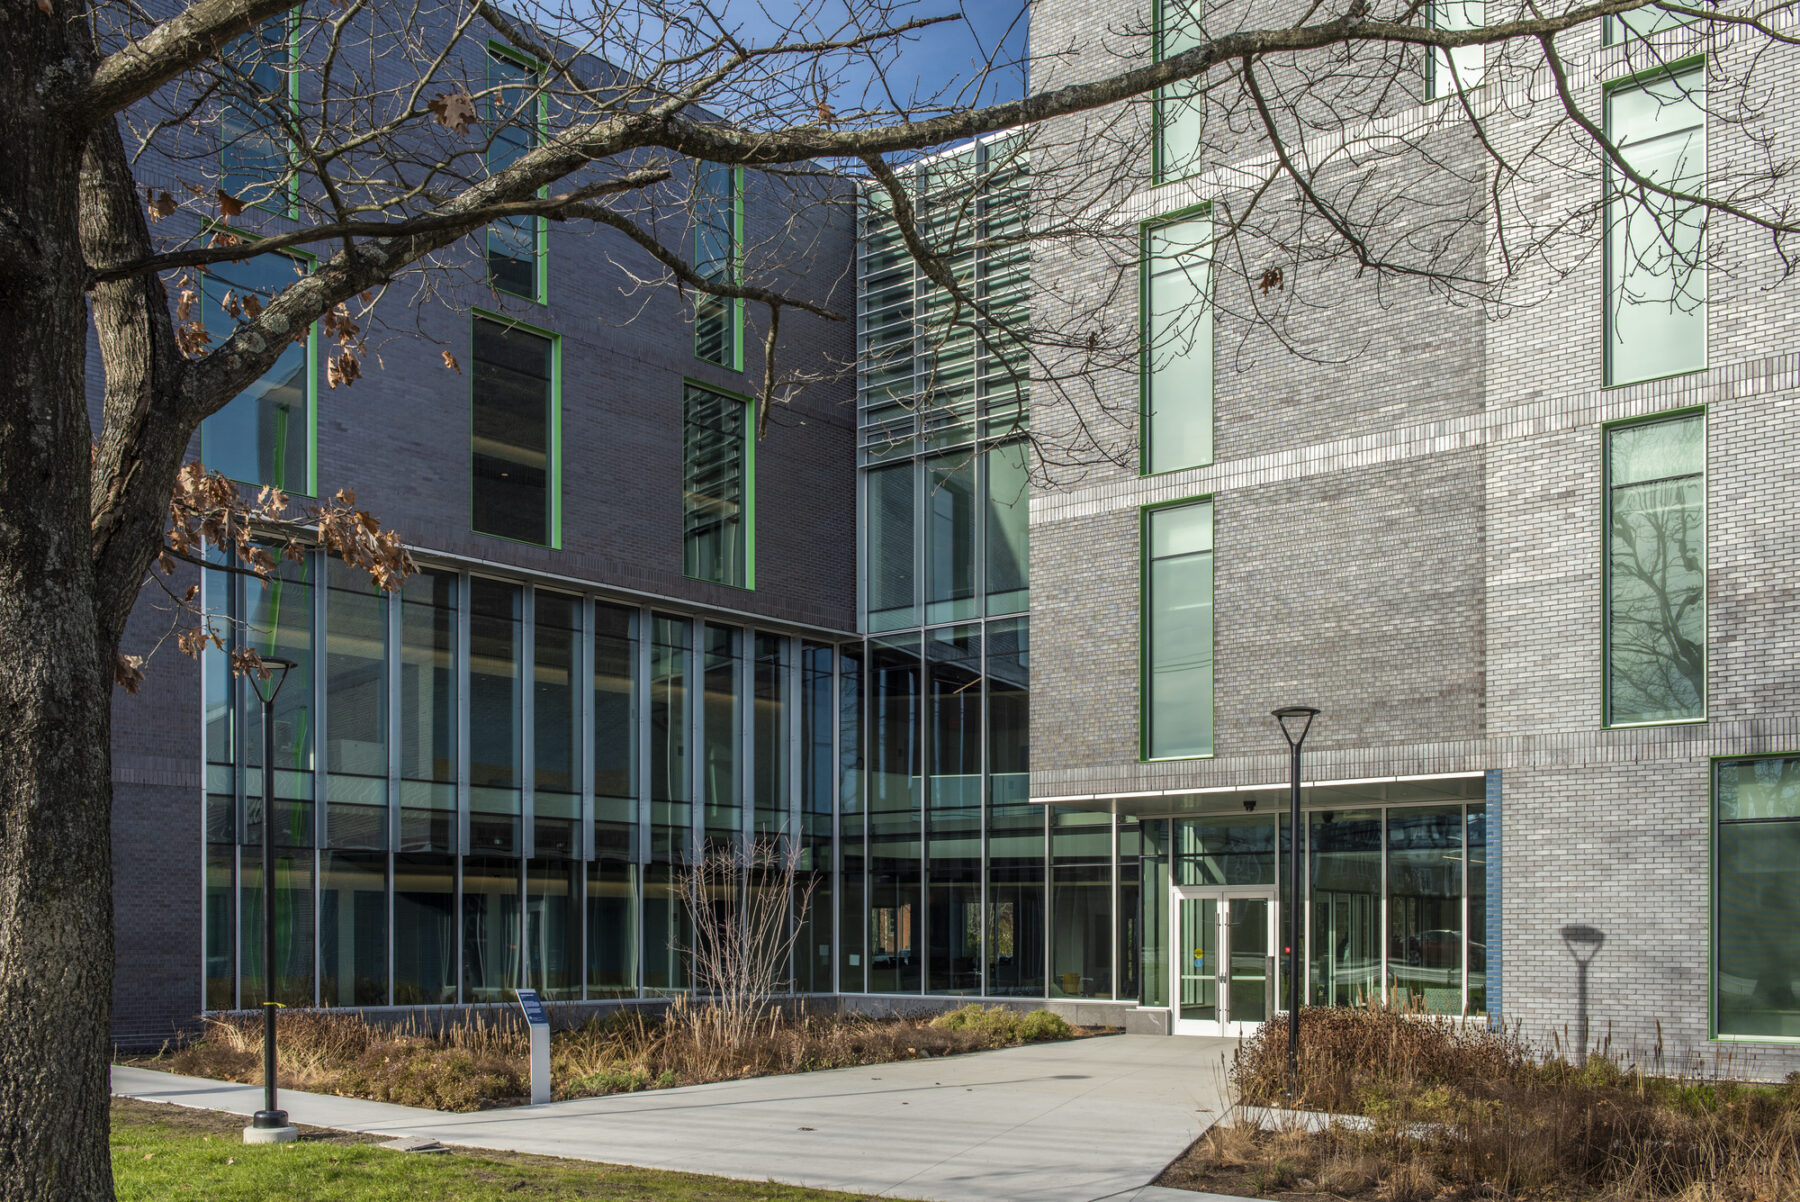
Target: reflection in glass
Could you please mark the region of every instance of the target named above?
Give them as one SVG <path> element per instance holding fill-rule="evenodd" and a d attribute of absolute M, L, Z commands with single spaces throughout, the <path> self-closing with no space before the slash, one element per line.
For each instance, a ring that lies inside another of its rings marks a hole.
<path fill-rule="evenodd" d="M 802 672 L 800 705 L 801 777 L 801 847 L 796 882 L 797 895 L 808 883 L 812 888 L 806 911 L 800 912 L 798 895 L 794 904 L 799 927 L 795 947 L 796 989 L 801 992 L 830 992 L 832 988 L 831 938 L 835 899 L 832 891 L 834 871 L 832 833 L 833 795 L 836 784 L 833 743 L 836 720 L 832 693 L 833 649 L 829 645 L 805 643 L 801 645 Z"/>
<path fill-rule="evenodd" d="M 977 626 L 960 626 L 931 632 L 927 637 L 930 770 L 927 809 L 926 912 L 929 920 L 926 991 L 934 993 L 979 993 L 982 969 L 981 871 L 982 867 L 982 714 L 981 637 Z"/>
<path fill-rule="evenodd" d="M 674 878 L 674 869 L 665 864 L 650 864 L 644 869 L 643 938 L 641 945 L 645 996 L 665 996 L 685 990 L 689 979 L 687 963 L 688 929 L 689 920 Z"/>
<path fill-rule="evenodd" d="M 1217 984 L 1219 975 L 1218 916 L 1218 899 L 1210 896 L 1182 897 L 1177 900 L 1176 907 L 1180 931 L 1177 968 L 1179 979 L 1178 1019 L 1185 1021 L 1216 1021 L 1220 1020 Z"/>
<path fill-rule="evenodd" d="M 487 63 L 486 119 L 492 135 L 485 158 L 489 174 L 505 170 L 537 144 L 542 120 L 542 100 L 538 70 L 490 48 Z M 487 252 L 490 280 L 495 289 L 529 299 L 537 299 L 537 246 L 540 218 L 529 216 L 501 218 L 487 228 Z"/>
<path fill-rule="evenodd" d="M 1151 228 L 1145 235 L 1146 275 L 1144 298 L 1144 472 L 1154 474 L 1211 463 L 1213 455 L 1213 348 L 1214 318 L 1210 302 L 1210 278 L 1213 231 L 1210 215 L 1203 214 Z"/>
<path fill-rule="evenodd" d="M 974 543 L 975 512 L 974 461 L 967 452 L 932 459 L 926 466 L 926 623 L 961 620 L 974 616 Z"/>
<path fill-rule="evenodd" d="M 1152 510 L 1147 515 L 1146 589 L 1147 667 L 1146 693 L 1147 753 L 1151 758 L 1205 756 L 1213 753 L 1213 692 L 1212 505 L 1203 502 Z"/>
<path fill-rule="evenodd" d="M 1312 917 L 1309 950 L 1312 1005 L 1354 1006 L 1383 995 L 1381 976 L 1382 820 L 1379 810 L 1341 812 L 1325 811 L 1309 814 L 1309 892 Z"/>
<path fill-rule="evenodd" d="M 1468 1015 L 1482 1015 L 1487 1012 L 1485 992 L 1487 930 L 1486 811 L 1484 806 L 1471 806 L 1468 810 L 1466 832 L 1466 878 L 1469 948 L 1466 958 Z M 1477 943 L 1483 946 L 1479 954 L 1475 950 Z"/>
<path fill-rule="evenodd" d="M 526 917 L 527 988 L 537 989 L 546 1000 L 578 999 L 582 996 L 581 893 L 581 864 L 572 860 L 535 858 L 528 863 Z"/>
<path fill-rule="evenodd" d="M 469 856 L 462 863 L 463 970 L 463 1002 L 470 1003 L 513 1001 L 512 991 L 520 986 L 520 956 L 521 862 L 516 858 L 493 856 Z"/>
<path fill-rule="evenodd" d="M 373 587 L 368 575 L 334 558 L 327 560 L 326 631 L 326 765 L 328 772 L 327 842 L 331 846 L 387 850 L 387 783 L 388 761 L 387 606 L 385 597 Z"/>
<path fill-rule="evenodd" d="M 1113 936 L 1111 814 L 1055 808 L 1051 812 L 1051 968 L 1049 981 L 1051 996 L 1108 997 L 1112 995 L 1112 940 Z"/>
<path fill-rule="evenodd" d="M 1173 821 L 1175 883 L 1179 885 L 1272 884 L 1276 882 L 1275 814 L 1215 815 L 1201 819 Z"/>
<path fill-rule="evenodd" d="M 1169 820 L 1145 820 L 1141 825 L 1141 861 L 1142 966 L 1139 995 L 1140 1005 L 1147 1007 L 1169 1006 L 1170 965 L 1167 957 L 1171 942 L 1169 927 Z"/>
<path fill-rule="evenodd" d="M 205 1007 L 209 1010 L 237 1009 L 236 990 L 236 926 L 234 921 L 236 905 L 236 848 L 232 845 L 210 844 L 207 849 L 205 899 Z"/>
<path fill-rule="evenodd" d="M 637 745 L 636 668 L 637 660 L 636 611 L 596 602 L 594 606 L 594 750 L 593 785 L 596 796 L 621 799 L 635 798 Z"/>
<path fill-rule="evenodd" d="M 472 369 L 472 527 L 479 532 L 546 546 L 551 540 L 551 463 L 555 345 L 552 339 L 517 326 L 477 317 L 473 320 Z"/>
<path fill-rule="evenodd" d="M 203 420 L 201 428 L 201 458 L 206 467 L 245 484 L 266 485 L 296 494 L 311 494 L 312 435 L 310 370 L 312 341 L 310 337 L 287 345 L 264 373 L 223 407 Z M 306 272 L 303 263 L 289 256 L 271 252 L 239 262 L 211 264 L 202 278 L 202 316 L 213 345 L 219 346 L 237 330 L 244 300 L 251 297 L 264 306 Z"/>
<path fill-rule="evenodd" d="M 739 726 L 742 698 L 740 654 L 743 632 L 737 628 L 709 625 L 703 626 L 703 737 L 704 831 L 706 840 L 737 841 L 741 836 L 739 783 L 740 779 Z"/>
<path fill-rule="evenodd" d="M 787 696 L 790 661 L 790 644 L 784 637 L 758 632 L 754 636 L 752 736 L 754 815 L 754 830 L 759 837 L 785 830 L 788 820 L 791 770 L 789 748 L 790 715 Z"/>
<path fill-rule="evenodd" d="M 866 582 L 869 629 L 878 632 L 913 625 L 917 620 L 917 574 L 915 564 L 915 519 L 914 464 L 906 462 L 869 471 L 864 474 L 866 524 L 864 578 Z"/>
<path fill-rule="evenodd" d="M 387 940 L 388 931 L 387 856 L 385 852 L 326 852 L 322 858 L 319 902 L 320 1004 L 327 1006 L 380 1006 L 388 1003 Z"/>
<path fill-rule="evenodd" d="M 632 997 L 636 992 L 636 954 L 638 927 L 635 879 L 637 866 L 613 860 L 602 860 L 587 866 L 587 953 L 588 997 Z"/>
<path fill-rule="evenodd" d="M 1608 722 L 1621 723 L 1703 719 L 1705 712 L 1705 537 L 1703 417 L 1693 416 L 1628 426 L 1609 431 L 1608 624 Z"/>
<path fill-rule="evenodd" d="M 652 619 L 650 694 L 650 787 L 653 860 L 685 862 L 690 845 L 691 788 L 688 767 L 687 685 L 692 624 L 686 619 L 657 614 Z"/>
<path fill-rule="evenodd" d="M 921 772 L 922 766 L 920 649 L 917 637 L 869 643 L 870 698 L 867 730 L 869 773 L 868 797 L 869 991 L 919 993 L 922 974 L 916 951 L 916 923 L 921 900 Z"/>
<path fill-rule="evenodd" d="M 1613 385 L 1702 369 L 1706 361 L 1706 271 L 1702 243 L 1706 212 L 1701 205 L 1647 192 L 1608 165 L 1606 265 L 1607 383 Z M 1664 74 L 1636 85 L 1606 92 L 1606 132 L 1636 174 L 1661 186 L 1692 193 L 1704 190 L 1706 171 L 1705 69 L 1698 67 L 1677 74 Z"/>
<path fill-rule="evenodd" d="M 1270 928 L 1272 904 L 1267 898 L 1231 897 L 1228 901 L 1228 941 L 1229 971 L 1226 1002 L 1226 1020 L 1232 1023 L 1255 1023 L 1267 1021 L 1272 1015 L 1273 951 Z"/>
<path fill-rule="evenodd" d="M 534 856 L 580 857 L 583 851 L 580 831 L 581 803 L 580 799 L 582 730 L 577 688 L 582 606 L 580 598 L 540 589 L 534 594 L 533 702 Z M 574 996 L 579 996 L 579 984 L 576 980 Z"/>
<path fill-rule="evenodd" d="M 863 688 L 863 645 L 852 642 L 841 647 L 839 663 L 838 759 L 840 860 L 838 942 L 838 989 L 843 992 L 866 992 L 866 860 L 867 836 L 864 797 L 864 757 L 862 737 L 866 715 Z"/>
<path fill-rule="evenodd" d="M 1388 965 L 1390 982 L 1398 1004 L 1438 1014 L 1462 1014 L 1463 906 L 1463 814 L 1460 806 L 1390 809 L 1387 818 Z M 1485 946 L 1477 941 L 1467 949 L 1472 963 L 1485 956 Z"/>
<path fill-rule="evenodd" d="M 275 862 L 274 904 L 276 981 L 273 1000 L 287 1007 L 314 1005 L 314 973 L 313 869 L 312 852 L 278 847 Z M 239 1005 L 246 1007 L 261 1006 L 268 996 L 264 993 L 263 912 L 263 877 L 261 855 L 244 855 L 240 867 L 240 935 L 241 945 Z"/>
<path fill-rule="evenodd" d="M 987 630 L 988 877 L 987 986 L 990 995 L 1042 996 L 1045 988 L 1046 892 L 1046 815 L 1042 806 L 1028 804 L 1029 735 L 1029 624 L 1024 618 L 989 623 Z"/>
<path fill-rule="evenodd" d="M 401 851 L 453 851 L 457 769 L 457 685 L 456 616 L 459 580 L 454 574 L 422 570 L 406 580 L 401 595 L 401 709 L 398 736 L 400 747 Z"/>
<path fill-rule="evenodd" d="M 518 851 L 521 807 L 520 724 L 521 683 L 519 677 L 522 597 L 518 586 L 477 577 L 470 580 L 469 665 L 469 699 L 470 847 L 473 852 L 505 854 Z"/>
<path fill-rule="evenodd" d="M 456 862 L 453 856 L 428 854 L 394 856 L 394 1004 L 399 1005 L 425 1005 L 454 1003 L 457 999 L 457 955 L 455 909 Z"/>
<path fill-rule="evenodd" d="M 749 511 L 754 503 L 749 495 L 749 403 L 690 384 L 684 393 L 684 445 L 683 492 L 684 571 L 688 576 L 743 588 L 749 586 Z"/>
<path fill-rule="evenodd" d="M 1716 938 L 1716 1014 L 1719 1035 L 1790 1038 L 1800 1035 L 1800 874 L 1795 867 L 1800 861 L 1800 757 L 1771 757 L 1718 762 L 1716 767 L 1717 857 Z"/>
<path fill-rule="evenodd" d="M 1021 612 L 1029 606 L 1028 443 L 1013 443 L 991 448 L 985 455 L 987 496 L 986 519 L 986 613 L 993 615 Z"/>

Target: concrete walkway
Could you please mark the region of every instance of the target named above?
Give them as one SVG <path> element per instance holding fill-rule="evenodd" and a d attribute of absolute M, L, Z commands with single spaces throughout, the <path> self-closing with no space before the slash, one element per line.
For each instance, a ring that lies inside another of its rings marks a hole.
<path fill-rule="evenodd" d="M 1147 1186 L 1221 1111 L 1229 1040 L 1120 1035 L 928 1060 L 787 1075 L 465 1114 L 455 1114 L 293 1091 L 283 1091 L 280 1102 L 298 1123 L 358 1132 L 429 1137 L 450 1145 L 550 1155 L 935 1202 L 1149 1202 L 1175 1193 Z M 261 1089 L 117 1066 L 111 1074 L 114 1094 L 248 1115 L 260 1108 Z M 1183 1202 L 1202 1202 L 1208 1195 L 1180 1193 Z"/>

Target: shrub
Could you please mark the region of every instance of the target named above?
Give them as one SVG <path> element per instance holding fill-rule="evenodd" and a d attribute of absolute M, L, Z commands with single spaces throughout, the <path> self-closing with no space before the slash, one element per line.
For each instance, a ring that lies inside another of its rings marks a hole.
<path fill-rule="evenodd" d="M 1017 1036 L 1021 1042 L 1034 1042 L 1069 1039 L 1073 1037 L 1073 1030 L 1063 1018 L 1045 1009 L 1037 1009 L 1025 1015 L 1018 1025 Z"/>

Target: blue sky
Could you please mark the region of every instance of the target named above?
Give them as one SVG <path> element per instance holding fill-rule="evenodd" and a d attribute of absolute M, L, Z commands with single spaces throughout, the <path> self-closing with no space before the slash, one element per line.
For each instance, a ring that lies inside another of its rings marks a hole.
<path fill-rule="evenodd" d="M 899 21 L 954 15 L 962 18 L 913 33 L 887 53 L 886 81 L 900 105 L 937 100 L 962 106 L 1015 98 L 1023 94 L 1024 78 L 1021 69 L 998 71 L 977 90 L 972 86 L 981 65 L 987 61 L 1018 62 L 1026 53 L 1025 0 L 913 0 L 898 4 L 893 18 Z M 848 11 L 844 0 L 732 0 L 723 9 L 725 18 L 747 40 L 763 44 L 798 15 L 810 19 L 816 31 L 832 33 L 844 22 Z M 893 107 L 885 95 L 871 89 L 875 71 L 862 65 L 831 90 L 830 103 L 841 112 Z"/>

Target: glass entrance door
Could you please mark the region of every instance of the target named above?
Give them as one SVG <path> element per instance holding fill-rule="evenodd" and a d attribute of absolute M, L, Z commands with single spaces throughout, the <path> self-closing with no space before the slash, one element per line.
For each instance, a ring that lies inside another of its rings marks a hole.
<path fill-rule="evenodd" d="M 1275 994 L 1274 954 L 1277 905 L 1273 890 L 1177 887 L 1172 890 L 1173 1029 L 1175 1034 L 1240 1035 L 1272 1017 Z"/>

